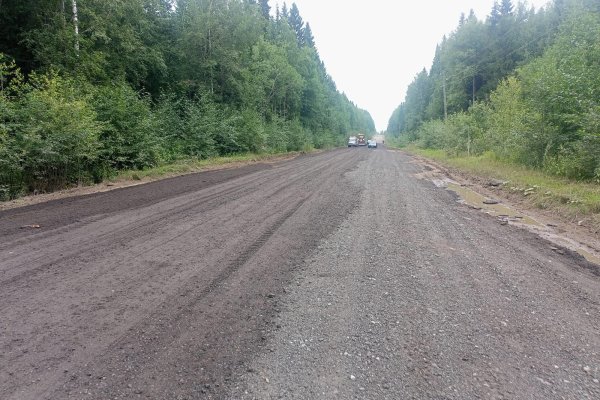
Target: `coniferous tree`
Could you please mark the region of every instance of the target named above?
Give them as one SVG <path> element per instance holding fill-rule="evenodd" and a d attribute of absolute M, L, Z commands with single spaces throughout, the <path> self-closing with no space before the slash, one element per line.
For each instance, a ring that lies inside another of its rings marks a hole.
<path fill-rule="evenodd" d="M 281 17 L 286 20 L 287 20 L 290 18 L 290 14 L 286 3 L 284 0 L 284 2 L 281 9 Z"/>
<path fill-rule="evenodd" d="M 260 7 L 262 15 L 268 20 L 269 18 L 270 20 L 270 12 L 271 8 L 269 5 L 269 4 L 268 0 L 259 0 Z"/>
<path fill-rule="evenodd" d="M 477 21 L 477 18 L 473 9 L 470 9 L 469 15 L 468 17 L 468 22 Z"/>
<path fill-rule="evenodd" d="M 499 22 L 501 18 L 501 14 L 499 2 L 495 1 L 492 8 L 491 13 L 488 19 L 489 22 L 492 27 L 495 27 Z"/>
<path fill-rule="evenodd" d="M 32 188 L 46 190 L 83 181 L 97 181 L 121 168 L 144 168 L 189 157 L 203 157 L 246 151 L 283 151 L 340 145 L 349 131 L 374 132 L 374 123 L 368 112 L 359 109 L 336 88 L 314 46 L 314 38 L 309 25 L 304 24 L 295 6 L 293 29 L 287 4 L 271 19 L 267 0 L 122 0 L 115 2 L 100 0 L 0 0 L 0 201 Z M 77 21 L 72 16 L 76 3 Z"/>
<path fill-rule="evenodd" d="M 314 48 L 315 48 L 315 43 L 311 28 L 310 29 L 310 24 L 307 22 L 305 25 L 303 33 L 304 38 L 303 42 L 308 46 Z"/>
<path fill-rule="evenodd" d="M 503 0 L 501 1 L 500 10 L 500 15 L 504 17 L 512 15 L 513 11 L 513 5 L 511 0 Z"/>
<path fill-rule="evenodd" d="M 600 3 L 596 0 L 556 0 L 553 4 L 536 11 L 519 2 L 515 8 L 510 0 L 497 1 L 485 22 L 480 22 L 472 15 L 438 46 L 429 74 L 424 71 L 417 75 L 407 91 L 405 101 L 393 112 L 388 125 L 388 134 L 401 135 L 426 147 L 443 149 L 449 154 L 480 154 L 487 151 L 492 152 L 500 159 L 521 163 L 575 179 L 598 180 L 600 176 L 600 141 L 598 133 L 600 126 L 598 94 L 600 86 L 600 51 L 597 45 L 600 41 Z M 443 117 L 441 87 L 446 89 L 448 107 L 448 119 Z"/>
<path fill-rule="evenodd" d="M 304 23 L 296 3 L 292 3 L 289 20 L 291 26 L 296 34 L 297 40 L 299 46 L 303 46 L 305 38 L 304 35 Z"/>

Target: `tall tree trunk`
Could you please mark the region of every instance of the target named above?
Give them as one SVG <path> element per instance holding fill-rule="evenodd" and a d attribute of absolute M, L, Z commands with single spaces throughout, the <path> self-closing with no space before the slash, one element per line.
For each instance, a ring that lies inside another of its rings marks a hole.
<path fill-rule="evenodd" d="M 209 3 L 209 11 L 208 42 L 208 46 L 209 60 L 211 61 L 210 66 L 210 89 L 211 95 L 214 95 L 214 67 L 212 61 L 212 19 L 213 1 L 211 0 Z"/>
<path fill-rule="evenodd" d="M 76 54 L 78 57 L 80 48 L 79 38 L 79 34 L 78 17 L 77 2 L 76 0 L 72 0 L 73 21 L 75 34 L 75 48 Z"/>
<path fill-rule="evenodd" d="M 62 27 L 65 28 L 67 19 L 66 16 L 66 11 L 65 0 L 61 0 L 61 19 Z"/>

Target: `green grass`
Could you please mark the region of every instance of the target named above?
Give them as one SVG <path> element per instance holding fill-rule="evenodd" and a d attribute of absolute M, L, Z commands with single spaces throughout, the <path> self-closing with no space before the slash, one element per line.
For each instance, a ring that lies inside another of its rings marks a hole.
<path fill-rule="evenodd" d="M 229 165 L 266 161 L 279 158 L 286 156 L 293 156 L 301 153 L 264 153 L 260 154 L 249 153 L 203 159 L 190 159 L 180 160 L 174 163 L 142 170 L 127 170 L 121 171 L 115 176 L 108 180 L 112 182 L 127 180 L 149 180 L 158 179 L 162 177 L 181 175 L 219 167 L 225 167 Z"/>
<path fill-rule="evenodd" d="M 507 181 L 502 187 L 503 190 L 522 196 L 524 201 L 538 208 L 554 211 L 572 220 L 580 220 L 589 217 L 594 221 L 600 222 L 600 184 L 587 182 L 578 182 L 555 176 L 520 165 L 508 163 L 498 159 L 492 154 L 486 154 L 479 156 L 450 157 L 442 150 L 419 149 L 413 146 L 409 146 L 402 149 L 439 162 L 443 164 L 479 177 Z"/>

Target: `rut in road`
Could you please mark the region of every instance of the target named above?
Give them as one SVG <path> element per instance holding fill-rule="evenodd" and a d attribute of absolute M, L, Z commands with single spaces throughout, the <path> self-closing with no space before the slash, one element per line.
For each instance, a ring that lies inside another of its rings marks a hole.
<path fill-rule="evenodd" d="M 1 349 L 7 363 L 0 370 L 0 398 L 80 398 L 84 392 L 89 398 L 127 397 L 142 389 L 149 397 L 158 398 L 218 391 L 225 386 L 225 380 L 259 348 L 276 306 L 272 294 L 280 293 L 307 252 L 340 223 L 352 209 L 358 193 L 344 177 L 366 153 L 338 151 L 320 155 L 306 156 L 204 188 L 150 204 L 145 200 L 141 206 L 99 215 L 85 215 L 77 222 L 23 237 L 22 232 L 12 242 L 10 232 L 5 233 L 1 251 L 0 300 L 3 316 Z M 39 209 L 40 213 L 63 213 L 59 205 L 49 204 L 47 210 Z M 20 223 L 14 213 L 9 213 L 16 227 Z M 120 202 L 120 191 L 114 191 L 115 202 Z M 136 191 L 126 190 L 127 202 Z"/>

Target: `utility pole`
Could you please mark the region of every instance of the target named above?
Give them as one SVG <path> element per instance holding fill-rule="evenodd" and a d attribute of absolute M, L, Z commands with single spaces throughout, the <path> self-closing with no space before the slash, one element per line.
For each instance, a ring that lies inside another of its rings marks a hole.
<path fill-rule="evenodd" d="M 75 34 L 75 46 L 76 55 L 79 56 L 80 45 L 79 40 L 79 34 L 78 17 L 78 13 L 77 4 L 76 0 L 72 0 L 73 21 Z"/>
<path fill-rule="evenodd" d="M 446 83 L 446 76 L 444 71 L 443 76 L 443 92 L 444 110 L 444 120 L 447 120 L 448 116 L 447 109 L 447 102 Z"/>

